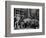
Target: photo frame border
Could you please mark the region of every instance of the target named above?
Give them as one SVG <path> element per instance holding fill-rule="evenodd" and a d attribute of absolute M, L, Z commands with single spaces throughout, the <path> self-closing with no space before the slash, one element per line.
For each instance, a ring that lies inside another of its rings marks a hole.
<path fill-rule="evenodd" d="M 31 2 L 25 2 L 13 1 L 5 1 L 5 37 L 14 37 L 23 36 L 27 36 L 40 35 L 44 35 L 45 33 L 45 3 L 41 3 Z M 22 5 L 35 6 L 42 6 L 42 32 L 32 33 L 23 33 L 13 34 L 9 33 L 11 32 L 11 18 L 10 20 L 11 14 L 11 10 L 10 12 L 11 8 L 10 6 L 12 5 Z"/>

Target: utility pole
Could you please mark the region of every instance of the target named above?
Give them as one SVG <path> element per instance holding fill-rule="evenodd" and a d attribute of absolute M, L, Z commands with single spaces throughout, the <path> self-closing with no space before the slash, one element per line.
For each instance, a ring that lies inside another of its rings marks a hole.
<path fill-rule="evenodd" d="M 29 7 L 28 10 L 28 17 L 30 17 Z"/>

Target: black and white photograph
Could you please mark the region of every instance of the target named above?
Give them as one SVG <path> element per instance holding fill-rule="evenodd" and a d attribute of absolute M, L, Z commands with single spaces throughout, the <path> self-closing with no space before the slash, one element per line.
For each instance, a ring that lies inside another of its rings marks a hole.
<path fill-rule="evenodd" d="M 12 5 L 11 8 L 11 32 L 14 33 L 28 33 L 32 32 L 30 33 L 35 32 L 42 32 L 42 18 L 41 20 L 42 16 L 42 7 L 36 6 L 29 6 L 17 5 Z"/>
<path fill-rule="evenodd" d="M 39 9 L 35 9 L 27 8 L 14 8 L 14 30 L 25 29 L 39 29 Z"/>

